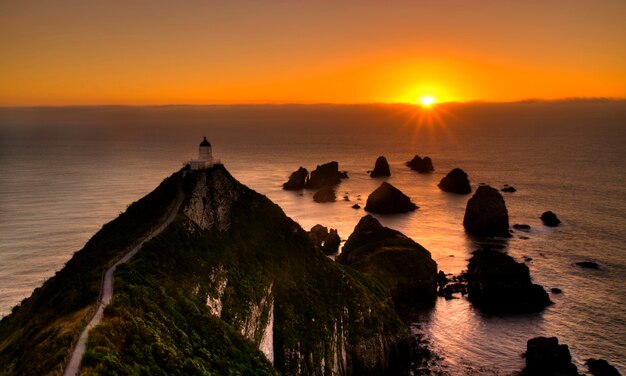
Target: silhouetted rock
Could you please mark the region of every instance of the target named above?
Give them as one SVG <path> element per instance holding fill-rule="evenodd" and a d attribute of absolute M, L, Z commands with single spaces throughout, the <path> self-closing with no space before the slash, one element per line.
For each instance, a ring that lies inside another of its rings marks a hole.
<path fill-rule="evenodd" d="M 328 255 L 336 254 L 338 251 L 340 243 L 340 238 L 336 229 L 328 229 L 320 224 L 316 224 L 318 225 L 313 226 L 309 232 L 309 236 L 314 245 L 320 250 L 324 253 Z"/>
<path fill-rule="evenodd" d="M 351 207 L 354 209 L 359 209 L 362 207 L 358 204 L 355 204 Z"/>
<path fill-rule="evenodd" d="M 308 171 L 304 167 L 300 167 L 300 168 L 292 173 L 289 178 L 287 182 L 283 184 L 283 190 L 299 190 L 303 189 L 307 180 L 308 175 Z"/>
<path fill-rule="evenodd" d="M 599 265 L 595 262 L 589 261 L 583 261 L 574 263 L 582 268 L 595 269 L 599 269 Z"/>
<path fill-rule="evenodd" d="M 495 189 L 487 185 L 485 186 L 479 186 L 475 193 L 469 200 L 467 204 L 463 222 L 466 231 L 470 234 L 480 236 L 495 236 L 510 237 L 508 215 L 503 196 Z"/>
<path fill-rule="evenodd" d="M 471 188 L 467 174 L 463 170 L 459 168 L 454 168 L 442 179 L 438 185 L 440 189 L 446 192 L 461 194 L 467 194 L 471 192 Z"/>
<path fill-rule="evenodd" d="M 592 359 L 587 359 L 586 364 L 589 369 L 590 373 L 594 376 L 620 376 L 620 374 L 616 368 L 603 359 L 596 359 L 590 358 Z"/>
<path fill-rule="evenodd" d="M 335 191 L 332 186 L 326 186 L 316 192 L 313 197 L 314 201 L 319 203 L 334 202 L 336 199 Z"/>
<path fill-rule="evenodd" d="M 316 169 L 311 172 L 309 179 L 305 184 L 305 188 L 310 189 L 319 189 L 326 186 L 332 186 L 336 185 L 340 183 L 340 179 L 347 178 L 347 172 L 339 172 L 338 167 L 338 162 L 334 161 L 322 165 L 318 165 Z"/>
<path fill-rule="evenodd" d="M 513 193 L 517 191 L 513 186 L 509 186 L 508 184 L 505 184 L 503 188 L 501 190 L 502 192 Z"/>
<path fill-rule="evenodd" d="M 411 161 L 406 162 L 406 165 L 411 168 L 411 169 L 420 173 L 429 173 L 435 170 L 434 169 L 431 158 L 426 156 L 422 159 L 419 155 L 415 155 Z"/>
<path fill-rule="evenodd" d="M 402 213 L 416 210 L 418 207 L 411 201 L 409 197 L 405 195 L 399 190 L 387 182 L 383 182 L 380 186 L 368 196 L 365 208 L 365 210 L 374 213 L 383 214 Z"/>
<path fill-rule="evenodd" d="M 544 225 L 551 227 L 555 227 L 559 225 L 561 222 L 556 215 L 556 214 L 551 211 L 546 211 L 540 217 Z"/>
<path fill-rule="evenodd" d="M 338 177 L 341 179 L 347 179 L 349 178 L 348 173 L 347 171 L 339 171 L 338 173 Z"/>
<path fill-rule="evenodd" d="M 389 165 L 385 157 L 383 156 L 379 156 L 376 161 L 375 164 L 374 171 L 373 169 L 370 173 L 370 177 L 374 178 L 381 177 L 386 177 L 391 175 Z"/>
<path fill-rule="evenodd" d="M 552 288 L 550 289 L 551 293 L 556 294 L 561 294 L 562 292 L 563 291 L 559 288 Z"/>
<path fill-rule="evenodd" d="M 561 376 L 578 376 L 577 368 L 571 361 L 571 356 L 567 345 L 558 343 L 557 337 L 537 337 L 527 341 L 527 350 L 525 354 L 526 362 L 526 367 L 524 371 L 524 375 Z"/>
<path fill-rule="evenodd" d="M 511 256 L 495 250 L 477 250 L 469 261 L 467 274 L 469 298 L 472 303 L 485 311 L 492 312 L 511 313 L 540 311 L 551 303 L 547 293 L 542 286 L 532 283 L 528 268 L 525 264 L 516 262 Z"/>
<path fill-rule="evenodd" d="M 396 305 L 413 304 L 431 305 L 436 297 L 437 283 L 437 265 L 427 250 L 411 239 L 397 231 L 383 226 L 372 215 L 365 215 L 359 222 L 345 244 L 340 255 L 335 259 L 339 263 L 350 266 L 375 279 L 384 287 L 388 295 Z"/>
<path fill-rule="evenodd" d="M 529 231 L 531 228 L 532 227 L 526 224 L 514 224 L 513 227 L 514 229 L 524 231 Z"/>

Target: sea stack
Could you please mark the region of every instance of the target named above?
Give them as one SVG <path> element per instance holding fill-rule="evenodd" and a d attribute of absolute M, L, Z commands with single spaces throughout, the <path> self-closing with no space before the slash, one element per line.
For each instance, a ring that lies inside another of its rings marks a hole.
<path fill-rule="evenodd" d="M 559 344 L 557 337 L 536 337 L 527 341 L 527 350 L 525 354 L 526 362 L 526 367 L 523 375 L 569 376 L 579 376 L 576 365 L 572 364 L 571 357 L 568 346 L 564 344 Z"/>
<path fill-rule="evenodd" d="M 463 170 L 459 168 L 454 168 L 442 179 L 438 185 L 440 189 L 446 192 L 461 194 L 466 194 L 471 193 L 471 188 L 467 174 Z"/>
<path fill-rule="evenodd" d="M 287 182 L 283 184 L 283 190 L 299 190 L 303 189 L 306 183 L 308 176 L 308 172 L 306 168 L 302 167 L 292 173 L 289 178 Z"/>
<path fill-rule="evenodd" d="M 336 196 L 335 191 L 332 186 L 326 186 L 316 192 L 315 193 L 313 197 L 314 201 L 320 203 L 333 202 L 336 200 Z"/>
<path fill-rule="evenodd" d="M 495 189 L 487 185 L 479 186 L 475 193 L 469 200 L 467 204 L 463 222 L 465 229 L 468 234 L 479 236 L 491 236 L 510 237 L 508 213 L 502 195 Z"/>
<path fill-rule="evenodd" d="M 549 227 L 556 227 L 561 223 L 560 219 L 556 216 L 556 214 L 551 211 L 547 211 L 542 214 L 540 218 L 544 224 L 545 225 Z"/>
<path fill-rule="evenodd" d="M 427 156 L 422 159 L 419 155 L 415 155 L 411 161 L 406 162 L 406 165 L 416 172 L 421 173 L 431 173 L 434 169 L 431 158 Z"/>
<path fill-rule="evenodd" d="M 370 177 L 374 178 L 383 177 L 387 177 L 391 175 L 389 165 L 385 157 L 383 156 L 379 156 L 376 161 L 374 169 L 370 172 Z"/>
<path fill-rule="evenodd" d="M 379 214 L 384 214 L 403 213 L 416 210 L 418 207 L 412 202 L 409 197 L 404 194 L 399 190 L 387 182 L 383 182 L 379 187 L 368 196 L 365 208 L 366 211 Z"/>
<path fill-rule="evenodd" d="M 318 165 L 316 169 L 311 172 L 309 179 L 306 183 L 304 187 L 308 189 L 318 189 L 322 188 L 326 186 L 333 186 L 339 184 L 342 178 L 347 178 L 347 174 L 344 172 L 339 172 L 338 166 L 338 162 L 334 161 L 322 165 Z"/>

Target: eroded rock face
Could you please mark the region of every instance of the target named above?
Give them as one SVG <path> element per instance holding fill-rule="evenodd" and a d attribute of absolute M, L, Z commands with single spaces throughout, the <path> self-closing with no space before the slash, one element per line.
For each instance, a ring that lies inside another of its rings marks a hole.
<path fill-rule="evenodd" d="M 427 156 L 422 159 L 419 155 L 415 155 L 411 161 L 406 162 L 406 165 L 411 168 L 411 169 L 420 173 L 429 173 L 435 170 L 434 169 L 431 158 Z"/>
<path fill-rule="evenodd" d="M 571 361 L 571 356 L 567 345 L 558 343 L 557 337 L 536 337 L 527 341 L 527 350 L 525 354 L 526 362 L 526 367 L 524 370 L 524 375 L 567 376 L 578 376 L 577 367 Z"/>
<path fill-rule="evenodd" d="M 471 188 L 467 174 L 463 170 L 459 168 L 455 168 L 448 173 L 440 182 L 437 187 L 446 192 L 461 194 L 466 194 L 471 193 Z"/>
<path fill-rule="evenodd" d="M 546 211 L 541 215 L 541 219 L 544 224 L 545 225 L 549 227 L 556 227 L 561 223 L 560 219 L 556 216 L 556 214 L 551 211 Z"/>
<path fill-rule="evenodd" d="M 314 193 L 313 200 L 316 202 L 321 203 L 332 202 L 336 201 L 336 195 L 335 191 L 332 186 L 326 186 Z"/>
<path fill-rule="evenodd" d="M 300 167 L 299 169 L 293 172 L 290 176 L 288 181 L 283 184 L 283 190 L 299 190 L 303 189 L 306 183 L 308 176 L 308 172 L 306 168 Z"/>
<path fill-rule="evenodd" d="M 318 224 L 313 226 L 309 232 L 309 236 L 314 245 L 321 251 L 328 255 L 337 254 L 341 240 L 336 229 L 329 229 L 324 226 Z"/>
<path fill-rule="evenodd" d="M 382 214 L 403 213 L 416 210 L 418 207 L 411 201 L 409 197 L 404 194 L 398 189 L 386 182 L 383 182 L 377 189 L 368 196 L 365 208 L 366 211 L 374 213 Z"/>
<path fill-rule="evenodd" d="M 383 156 L 379 156 L 376 161 L 374 169 L 370 172 L 370 177 L 374 178 L 381 177 L 387 177 L 391 175 L 389 165 L 385 157 Z"/>
<path fill-rule="evenodd" d="M 467 204 L 463 222 L 466 232 L 472 235 L 481 236 L 493 236 L 510 237 L 508 212 L 502 195 L 495 189 L 487 185 L 479 186 L 475 193 L 470 199 Z"/>
<path fill-rule="evenodd" d="M 304 188 L 311 189 L 320 189 L 326 186 L 334 186 L 340 183 L 341 178 L 347 178 L 347 174 L 344 172 L 339 172 L 338 166 L 338 162 L 333 161 L 322 165 L 318 165 L 315 170 L 311 172 L 309 179 L 306 183 Z"/>
<path fill-rule="evenodd" d="M 496 250 L 477 250 L 473 255 L 469 262 L 467 274 L 469 299 L 474 305 L 487 312 L 510 313 L 518 313 L 540 311 L 551 303 L 548 295 L 542 286 L 532 283 L 528 268 L 525 264 L 516 262 L 512 257 Z"/>

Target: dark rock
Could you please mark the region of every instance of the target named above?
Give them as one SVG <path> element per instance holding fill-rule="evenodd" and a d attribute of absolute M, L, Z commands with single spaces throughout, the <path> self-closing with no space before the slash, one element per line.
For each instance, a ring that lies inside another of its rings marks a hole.
<path fill-rule="evenodd" d="M 361 219 L 344 245 L 342 252 L 335 260 L 339 263 L 350 266 L 378 280 L 396 306 L 407 304 L 432 304 L 436 296 L 437 284 L 437 264 L 433 261 L 429 252 L 416 242 L 397 231 L 383 226 L 372 215 L 366 215 Z"/>
<path fill-rule="evenodd" d="M 532 284 L 528 268 L 525 264 L 516 262 L 511 256 L 495 250 L 477 250 L 473 255 L 469 262 L 467 274 L 469 298 L 472 303 L 485 311 L 503 313 L 517 313 L 539 311 L 552 303 L 542 285 Z"/>
<path fill-rule="evenodd" d="M 531 257 L 526 256 L 522 257 L 524 258 L 524 261 L 529 262 L 533 260 Z"/>
<path fill-rule="evenodd" d="M 589 369 L 590 373 L 594 376 L 621 376 L 617 369 L 605 360 L 603 359 L 596 359 L 590 358 L 592 359 L 587 359 L 586 364 Z"/>
<path fill-rule="evenodd" d="M 493 236 L 510 237 L 508 215 L 507 209 L 502 195 L 495 189 L 489 186 L 479 186 L 475 193 L 469 200 L 467 204 L 463 222 L 466 232 L 472 235 L 483 236 Z"/>
<path fill-rule="evenodd" d="M 365 210 L 374 213 L 383 214 L 402 213 L 416 210 L 418 207 L 411 201 L 409 197 L 405 195 L 399 190 L 387 182 L 383 182 L 379 187 L 368 196 L 365 208 Z"/>
<path fill-rule="evenodd" d="M 415 155 L 415 157 L 410 161 L 406 162 L 406 165 L 411 168 L 411 169 L 420 173 L 429 173 L 435 170 L 430 157 L 425 157 L 422 159 L 419 155 Z"/>
<path fill-rule="evenodd" d="M 348 173 L 347 171 L 339 171 L 338 174 L 339 178 L 342 179 L 347 179 L 349 178 Z"/>
<path fill-rule="evenodd" d="M 471 193 L 471 188 L 467 174 L 463 170 L 459 168 L 454 168 L 442 179 L 438 185 L 440 189 L 446 192 L 461 194 L 466 194 Z"/>
<path fill-rule="evenodd" d="M 316 247 L 323 252 L 328 255 L 336 254 L 338 251 L 340 243 L 340 238 L 336 229 L 328 229 L 321 225 L 317 224 L 311 228 L 311 229 L 308 233 L 311 240 Z"/>
<path fill-rule="evenodd" d="M 362 207 L 358 204 L 355 204 L 351 207 L 354 209 L 359 209 Z"/>
<path fill-rule="evenodd" d="M 551 293 L 556 294 L 561 294 L 562 292 L 563 291 L 559 288 L 552 288 L 550 289 Z"/>
<path fill-rule="evenodd" d="M 526 367 L 524 371 L 524 375 L 569 376 L 578 376 L 577 368 L 571 361 L 571 356 L 567 345 L 558 343 L 557 337 L 537 337 L 527 341 L 527 350 L 525 354 L 526 362 Z"/>
<path fill-rule="evenodd" d="M 343 200 L 346 201 L 350 201 L 349 196 L 345 195 L 344 194 Z"/>
<path fill-rule="evenodd" d="M 540 217 L 544 225 L 551 227 L 555 227 L 559 225 L 561 222 L 556 215 L 556 214 L 551 211 L 546 211 Z"/>
<path fill-rule="evenodd" d="M 582 268 L 595 269 L 599 269 L 599 265 L 595 262 L 589 261 L 583 261 L 574 263 Z"/>
<path fill-rule="evenodd" d="M 304 167 L 300 167 L 299 169 L 295 171 L 290 175 L 289 180 L 283 184 L 283 190 L 299 190 L 303 189 L 306 183 L 308 175 L 308 171 Z"/>
<path fill-rule="evenodd" d="M 338 162 L 334 161 L 322 165 L 318 165 L 315 170 L 311 172 L 309 179 L 306 183 L 304 187 L 308 189 L 319 189 L 326 186 L 332 186 L 336 185 L 340 183 L 340 179 L 343 178 L 345 172 L 343 173 L 339 172 L 338 167 Z"/>
<path fill-rule="evenodd" d="M 374 178 L 381 177 L 386 177 L 391 175 L 389 165 L 385 157 L 383 156 L 379 156 L 376 161 L 375 164 L 374 170 L 371 171 L 370 176 L 370 177 Z"/>
<path fill-rule="evenodd" d="M 439 287 L 441 290 L 449 281 L 449 280 L 446 275 L 443 271 L 439 271 L 437 275 L 437 279 L 436 280 Z"/>
<path fill-rule="evenodd" d="M 531 226 L 526 224 L 514 224 L 513 227 L 514 229 L 524 231 L 529 231 L 531 228 Z"/>
<path fill-rule="evenodd" d="M 320 203 L 330 202 L 334 202 L 336 199 L 335 191 L 332 186 L 326 186 L 316 192 L 313 197 L 314 201 Z"/>
<path fill-rule="evenodd" d="M 503 188 L 501 190 L 502 192 L 513 193 L 517 191 L 513 186 L 509 186 L 508 184 L 505 184 Z"/>

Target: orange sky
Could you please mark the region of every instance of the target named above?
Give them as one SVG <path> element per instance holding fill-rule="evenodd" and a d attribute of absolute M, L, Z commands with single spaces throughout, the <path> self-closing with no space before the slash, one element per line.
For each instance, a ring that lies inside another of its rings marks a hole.
<path fill-rule="evenodd" d="M 215 103 L 311 103 L 414 102 L 422 95 L 433 95 L 439 101 L 509 101 L 533 98 L 551 99 L 575 97 L 626 97 L 626 0 L 533 0 L 516 2 L 495 0 L 351 1 L 145 1 L 141 0 L 89 2 L 75 0 L 45 1 L 19 0 L 0 3 L 0 105 L 142 104 Z"/>

